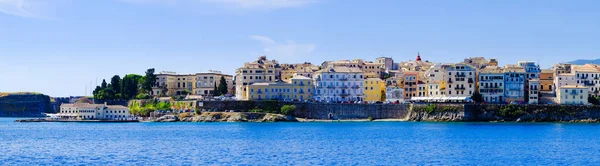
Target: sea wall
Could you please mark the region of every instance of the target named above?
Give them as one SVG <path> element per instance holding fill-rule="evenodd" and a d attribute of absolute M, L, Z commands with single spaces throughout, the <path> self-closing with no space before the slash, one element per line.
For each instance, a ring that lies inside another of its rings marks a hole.
<path fill-rule="evenodd" d="M 296 105 L 296 110 L 292 112 L 292 116 L 309 119 L 365 119 L 370 117 L 374 119 L 401 119 L 407 117 L 410 109 L 410 104 L 404 104 L 393 105 L 387 104 L 350 104 L 328 103 L 314 103 L 292 102 L 262 101 L 200 101 L 198 105 L 201 110 L 208 111 L 228 111 L 232 110 L 236 112 L 246 112 L 258 108 L 273 113 L 279 113 L 280 109 L 283 105 Z"/>
<path fill-rule="evenodd" d="M 53 108 L 50 101 L 50 97 L 46 95 L 41 94 L 27 93 L 19 93 L 17 94 L 4 94 L 0 96 L 0 117 L 38 117 L 43 116 L 43 113 L 53 113 Z"/>
<path fill-rule="evenodd" d="M 563 105 L 516 105 L 494 104 L 486 104 L 484 105 L 478 104 L 414 104 L 410 113 L 408 119 L 414 121 L 454 121 L 477 122 L 503 121 L 512 122 L 600 122 L 600 106 L 585 106 Z"/>

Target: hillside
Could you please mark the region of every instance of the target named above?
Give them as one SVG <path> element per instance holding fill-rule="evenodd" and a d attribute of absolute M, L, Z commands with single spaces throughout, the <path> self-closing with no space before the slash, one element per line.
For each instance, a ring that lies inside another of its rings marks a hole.
<path fill-rule="evenodd" d="M 568 62 L 567 63 L 578 65 L 591 64 L 596 64 L 600 65 L 600 59 L 590 60 L 581 59 L 577 60 Z"/>
<path fill-rule="evenodd" d="M 43 113 L 52 112 L 51 100 L 49 96 L 37 93 L 23 92 L 17 93 L 0 93 L 0 117 L 36 117 L 43 116 Z"/>

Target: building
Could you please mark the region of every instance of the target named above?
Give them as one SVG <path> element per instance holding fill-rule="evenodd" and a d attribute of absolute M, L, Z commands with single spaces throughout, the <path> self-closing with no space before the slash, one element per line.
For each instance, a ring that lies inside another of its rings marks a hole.
<path fill-rule="evenodd" d="M 299 64 L 281 64 L 281 68 L 282 72 L 281 73 L 281 77 L 283 81 L 288 81 L 295 75 L 303 76 L 305 77 L 312 78 L 312 77 L 314 73 L 315 72 L 319 70 L 319 67 L 307 62 Z"/>
<path fill-rule="evenodd" d="M 587 87 L 589 91 L 589 95 L 595 97 L 600 95 L 600 69 L 598 65 L 591 64 L 587 64 L 585 65 L 573 65 L 572 68 L 572 72 L 575 76 L 576 84 L 579 85 Z"/>
<path fill-rule="evenodd" d="M 363 101 L 364 95 L 364 76 L 363 72 L 360 68 L 340 66 L 336 67 L 329 67 L 315 72 L 313 78 L 315 85 L 315 92 L 314 96 L 315 100 L 320 101 L 333 101 L 337 102 L 342 101 Z"/>
<path fill-rule="evenodd" d="M 296 75 L 287 82 L 282 81 L 272 82 L 254 83 L 247 86 L 248 90 L 246 96 L 248 96 L 248 100 L 282 100 L 297 101 L 312 100 L 313 97 L 314 87 L 311 79 L 307 77 Z"/>
<path fill-rule="evenodd" d="M 196 85 L 193 89 L 194 95 L 199 95 L 204 97 L 208 96 L 212 96 L 215 86 L 219 87 L 217 86 L 221 83 L 220 82 L 222 76 L 225 80 L 226 84 L 227 84 L 228 94 L 233 94 L 232 88 L 233 89 L 234 89 L 233 82 L 233 76 L 231 75 L 222 74 L 220 71 L 210 71 L 207 73 L 197 73 L 194 75 L 195 79 L 194 81 Z M 227 94 L 222 94 L 225 95 Z"/>
<path fill-rule="evenodd" d="M 471 58 L 466 58 L 463 62 L 472 66 L 476 68 L 477 69 L 482 69 L 489 65 L 490 64 L 490 60 L 488 60 L 483 57 L 469 57 Z"/>
<path fill-rule="evenodd" d="M 490 59 L 488 66 L 498 66 L 498 60 L 494 58 Z"/>
<path fill-rule="evenodd" d="M 404 102 L 404 89 L 399 87 L 400 86 L 387 86 L 386 89 L 386 101 L 389 102 Z"/>
<path fill-rule="evenodd" d="M 419 77 L 418 79 L 419 72 L 411 71 L 405 73 L 402 79 L 402 83 L 404 90 L 404 97 L 405 99 L 409 99 L 413 97 L 417 97 L 418 93 L 418 85 L 417 85 Z"/>
<path fill-rule="evenodd" d="M 428 69 L 435 64 L 428 61 L 423 61 L 421 58 L 420 54 L 419 52 L 415 61 L 401 62 L 398 65 L 400 70 L 401 69 L 404 71 L 423 71 Z"/>
<path fill-rule="evenodd" d="M 446 92 L 446 96 L 453 97 L 468 97 L 472 96 L 475 91 L 476 83 L 475 85 L 476 73 L 476 69 L 472 66 L 468 64 L 464 63 L 458 63 L 454 64 L 444 65 L 445 73 L 444 78 L 446 79 L 447 85 Z"/>
<path fill-rule="evenodd" d="M 376 58 L 376 63 L 381 64 L 383 64 L 383 67 L 387 70 L 398 70 L 396 65 L 396 67 L 395 68 L 394 63 L 394 62 L 392 58 L 390 57 L 378 57 L 380 58 Z"/>
<path fill-rule="evenodd" d="M 541 71 L 541 70 L 539 66 L 540 65 L 536 65 L 535 62 L 531 61 L 519 61 L 518 64 L 519 66 L 523 67 L 526 73 L 526 78 L 527 80 L 532 79 L 539 79 L 539 75 Z"/>
<path fill-rule="evenodd" d="M 539 79 L 533 79 L 529 80 L 529 91 L 527 92 L 528 94 L 528 103 L 531 104 L 537 104 L 539 103 L 539 99 L 541 95 L 540 94 L 540 88 L 539 90 L 540 83 Z"/>
<path fill-rule="evenodd" d="M 553 67 L 554 75 L 556 76 L 560 74 L 572 73 L 571 72 L 571 66 L 573 65 L 569 64 L 561 63 L 559 64 L 555 64 Z"/>
<path fill-rule="evenodd" d="M 578 85 L 568 85 L 566 86 L 562 86 L 557 89 L 557 95 L 556 99 L 558 104 L 562 104 L 581 105 L 588 105 L 588 96 L 589 96 L 587 87 Z"/>
<path fill-rule="evenodd" d="M 378 78 L 367 78 L 364 82 L 364 101 L 368 101 L 372 102 L 377 101 L 384 101 L 383 99 L 385 98 L 386 94 L 386 82 Z"/>
<path fill-rule="evenodd" d="M 504 101 L 508 103 L 513 102 L 524 102 L 525 100 L 525 91 L 526 77 L 525 75 L 527 74 L 524 68 L 520 66 L 514 65 L 506 65 L 504 69 Z"/>
<path fill-rule="evenodd" d="M 276 82 L 280 81 L 281 71 L 281 67 L 276 60 L 268 60 L 266 56 L 260 56 L 256 61 L 245 63 L 243 67 L 236 69 L 236 77 L 235 82 L 236 87 L 235 91 L 237 100 L 248 100 L 248 90 L 247 86 L 256 83 L 269 83 Z"/>
<path fill-rule="evenodd" d="M 504 69 L 496 66 L 488 66 L 480 71 L 479 76 L 479 92 L 486 103 L 503 103 L 504 101 L 504 73 Z"/>
<path fill-rule="evenodd" d="M 384 63 L 378 63 L 368 62 L 364 62 L 363 68 L 362 69 L 366 78 L 383 78 L 383 77 L 385 74 L 385 68 Z"/>
<path fill-rule="evenodd" d="M 62 104 L 60 107 L 60 112 L 56 115 L 61 119 L 84 120 L 126 120 L 134 118 L 130 113 L 129 108 L 119 105 L 94 104 L 85 103 L 77 103 L 73 104 Z"/>
<path fill-rule="evenodd" d="M 540 73 L 540 91 L 544 92 L 545 91 L 550 92 L 554 91 L 553 80 L 554 82 L 554 72 L 551 70 L 542 70 Z"/>

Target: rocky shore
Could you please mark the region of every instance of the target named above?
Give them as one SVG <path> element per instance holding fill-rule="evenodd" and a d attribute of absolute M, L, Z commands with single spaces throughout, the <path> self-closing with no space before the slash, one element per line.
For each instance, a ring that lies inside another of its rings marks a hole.
<path fill-rule="evenodd" d="M 279 114 L 265 113 L 240 112 L 239 112 L 204 112 L 199 115 L 183 115 L 177 116 L 169 115 L 158 118 L 152 121 L 155 122 L 297 122 L 298 120 L 291 116 L 287 116 Z"/>

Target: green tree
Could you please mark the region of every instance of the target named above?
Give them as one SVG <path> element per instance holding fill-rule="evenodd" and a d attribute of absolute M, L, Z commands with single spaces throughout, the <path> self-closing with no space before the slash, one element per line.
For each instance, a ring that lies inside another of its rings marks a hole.
<path fill-rule="evenodd" d="M 171 106 L 170 102 L 159 102 L 156 104 L 156 108 L 159 110 L 171 110 Z"/>
<path fill-rule="evenodd" d="M 590 96 L 589 98 L 588 96 L 588 102 L 594 105 L 600 105 L 600 101 L 598 97 L 594 97 Z"/>
<path fill-rule="evenodd" d="M 96 86 L 95 90 L 93 91 L 93 95 L 94 99 L 98 99 L 98 93 L 103 89 L 99 86 Z"/>
<path fill-rule="evenodd" d="M 121 79 L 119 75 L 114 75 L 111 79 L 110 88 L 112 88 L 116 94 L 120 94 L 121 92 Z"/>
<path fill-rule="evenodd" d="M 386 94 L 384 90 L 381 90 L 381 99 L 382 103 L 384 101 L 386 101 Z"/>
<path fill-rule="evenodd" d="M 218 88 L 217 84 L 215 82 L 213 92 L 213 96 L 220 96 L 221 95 Z"/>
<path fill-rule="evenodd" d="M 281 114 L 288 115 L 290 115 L 294 111 L 296 110 L 296 106 L 294 105 L 286 105 L 282 106 L 280 110 Z"/>
<path fill-rule="evenodd" d="M 115 99 L 115 93 L 113 89 L 111 88 L 104 88 L 106 89 L 102 89 L 99 93 L 99 99 L 104 100 L 111 100 Z"/>
<path fill-rule="evenodd" d="M 128 100 L 133 98 L 137 96 L 138 92 L 138 82 L 142 76 L 134 74 L 127 74 L 129 75 L 124 76 L 122 81 L 121 84 L 121 97 L 124 99 Z"/>
<path fill-rule="evenodd" d="M 226 81 L 224 77 L 222 76 L 221 76 L 218 88 L 217 89 L 221 95 L 227 94 L 228 92 L 228 88 L 227 88 L 228 86 Z"/>
<path fill-rule="evenodd" d="M 476 91 L 471 97 L 472 100 L 477 103 L 482 103 L 484 101 L 482 95 L 478 92 Z"/>
<path fill-rule="evenodd" d="M 101 84 L 101 88 L 103 89 L 107 88 L 107 83 L 105 79 L 103 79 Z"/>
<path fill-rule="evenodd" d="M 155 73 L 155 69 L 153 68 L 149 68 L 151 69 L 147 69 L 147 70 L 145 73 L 144 79 L 142 83 L 141 89 L 145 92 L 149 92 L 152 91 L 152 88 L 156 83 L 157 76 L 153 73 Z"/>

